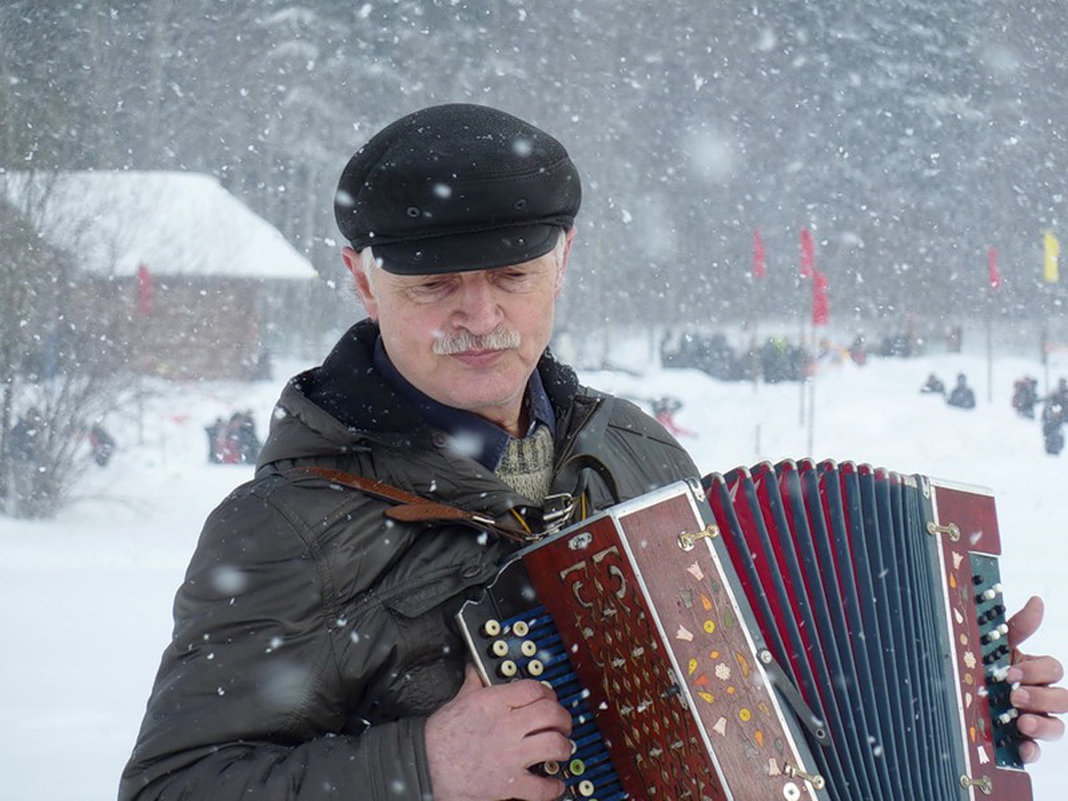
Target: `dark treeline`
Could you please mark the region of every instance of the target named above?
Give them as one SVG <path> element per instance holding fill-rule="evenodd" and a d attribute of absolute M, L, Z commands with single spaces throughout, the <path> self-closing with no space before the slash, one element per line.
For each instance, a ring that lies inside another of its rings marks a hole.
<path fill-rule="evenodd" d="M 89 0 L 69 3 L 8 0 L 0 10 L 0 167 L 193 170 L 214 174 L 307 254 L 324 278 L 320 303 L 335 299 L 336 323 L 353 314 L 338 286 L 342 275 L 330 205 L 336 176 L 351 151 L 377 128 L 418 106 L 459 100 L 490 103 L 533 120 L 565 141 L 582 171 L 586 196 L 563 322 L 723 323 L 753 312 L 800 314 L 808 302 L 796 279 L 800 228 L 814 232 L 817 264 L 829 277 L 835 322 L 883 320 L 891 327 L 912 316 L 949 323 L 987 313 L 1036 320 L 1060 313 L 1053 291 L 1041 283 L 1041 233 L 1050 228 L 1064 239 L 1068 116 L 1068 70 L 1062 44 L 1068 13 L 1064 0 L 1009 4 L 984 0 L 794 0 L 776 3 L 585 0 L 415 0 L 345 1 Z M 754 228 L 764 233 L 769 275 L 755 298 L 748 291 Z M 1004 285 L 988 308 L 986 257 L 989 245 L 998 247 Z"/>

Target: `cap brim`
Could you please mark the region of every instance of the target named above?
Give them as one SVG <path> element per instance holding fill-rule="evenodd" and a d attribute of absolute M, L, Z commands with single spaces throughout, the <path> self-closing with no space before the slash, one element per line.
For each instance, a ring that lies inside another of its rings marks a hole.
<path fill-rule="evenodd" d="M 562 230 L 559 226 L 550 224 L 536 224 L 528 226 L 505 228 L 411 241 L 372 245 L 374 255 L 384 269 L 389 272 L 402 275 L 419 275 L 469 271 L 504 267 L 529 261 L 550 252 L 556 245 Z"/>

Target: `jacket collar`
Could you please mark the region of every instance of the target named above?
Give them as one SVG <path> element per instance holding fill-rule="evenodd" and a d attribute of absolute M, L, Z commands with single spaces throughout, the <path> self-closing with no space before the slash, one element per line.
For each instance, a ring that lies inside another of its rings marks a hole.
<path fill-rule="evenodd" d="M 279 458 L 294 458 L 320 452 L 350 450 L 360 439 L 369 438 L 395 447 L 429 451 L 434 445 L 434 430 L 415 404 L 379 373 L 374 364 L 374 348 L 379 336 L 378 324 L 365 318 L 352 326 L 340 339 L 321 365 L 294 376 L 283 391 L 260 462 L 264 464 Z M 558 362 L 547 349 L 536 368 L 558 427 L 565 424 L 579 388 L 577 377 L 570 368 Z M 319 434 L 316 445 L 302 437 L 302 447 L 295 453 L 285 444 L 294 422 Z"/>

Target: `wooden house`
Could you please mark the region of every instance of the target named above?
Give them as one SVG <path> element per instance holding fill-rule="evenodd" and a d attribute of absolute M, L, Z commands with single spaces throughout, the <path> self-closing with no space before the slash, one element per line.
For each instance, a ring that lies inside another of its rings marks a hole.
<path fill-rule="evenodd" d="M 66 254 L 69 290 L 64 301 L 62 332 L 105 340 L 130 371 L 183 379 L 252 379 L 269 377 L 269 356 L 300 304 L 295 302 L 318 276 L 313 267 L 276 229 L 246 207 L 210 176 L 192 173 L 91 171 L 46 174 L 10 174 L 2 176 L 8 204 L 24 212 L 46 244 Z M 40 269 L 54 269 L 54 264 L 40 264 Z"/>

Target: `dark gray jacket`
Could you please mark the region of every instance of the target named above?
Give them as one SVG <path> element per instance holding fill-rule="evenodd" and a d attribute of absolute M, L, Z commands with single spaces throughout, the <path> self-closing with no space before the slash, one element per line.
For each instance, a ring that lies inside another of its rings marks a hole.
<path fill-rule="evenodd" d="M 423 734 L 424 718 L 457 693 L 466 655 L 453 621 L 456 610 L 496 573 L 496 565 L 516 545 L 464 524 L 394 523 L 383 516 L 390 503 L 294 469 L 314 464 L 378 479 L 402 490 L 506 522 L 519 514 L 536 522 L 538 511 L 478 463 L 448 450 L 444 437 L 429 428 L 415 410 L 376 375 L 370 359 L 378 327 L 366 320 L 350 329 L 321 366 L 292 378 L 279 400 L 254 480 L 236 489 L 209 517 L 176 600 L 174 636 L 163 657 L 136 746 L 122 777 L 119 800 L 226 801 L 230 799 L 432 799 Z M 591 508 L 601 508 L 698 472 L 691 460 L 669 434 L 632 404 L 581 388 L 572 371 L 545 355 L 538 368 L 557 416 L 554 492 L 583 491 Z"/>

